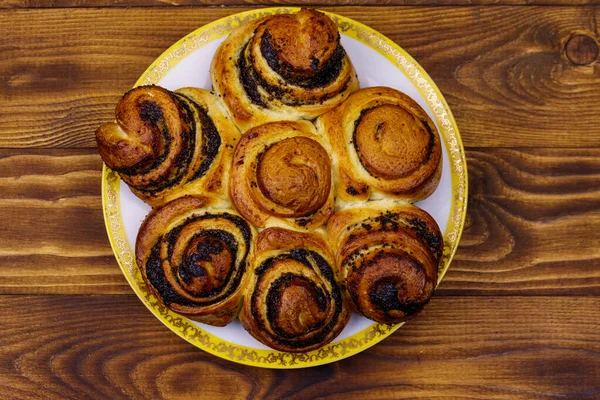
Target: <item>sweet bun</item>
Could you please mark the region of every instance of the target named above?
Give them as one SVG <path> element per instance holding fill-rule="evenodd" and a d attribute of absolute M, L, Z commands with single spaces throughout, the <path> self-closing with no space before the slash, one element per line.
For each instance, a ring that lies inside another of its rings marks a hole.
<path fill-rule="evenodd" d="M 337 212 L 329 221 L 327 227 L 327 236 L 336 255 L 336 267 L 340 274 L 344 294 L 355 311 L 377 322 L 390 324 L 402 322 L 420 311 L 429 301 L 437 284 L 438 266 L 443 247 L 443 238 L 435 221 L 428 213 L 411 204 L 395 204 L 388 200 L 380 200 L 366 203 L 362 205 Z"/>
<path fill-rule="evenodd" d="M 344 301 L 335 276 L 333 255 L 329 249 L 328 244 L 320 234 L 299 232 L 278 228 L 267 228 L 259 234 L 252 263 L 252 273 L 240 315 L 240 320 L 243 326 L 251 335 L 264 344 L 277 350 L 289 352 L 303 352 L 322 347 L 339 335 L 348 322 L 350 313 Z"/>
<path fill-rule="evenodd" d="M 325 223 L 334 210 L 334 196 L 332 184 L 331 162 L 324 143 L 312 124 L 306 121 L 284 121 L 267 123 L 251 129 L 244 134 L 236 147 L 230 172 L 230 182 L 229 187 L 231 200 L 236 209 L 255 226 L 260 228 L 275 225 L 303 230 L 311 230 Z"/>
<path fill-rule="evenodd" d="M 242 301 L 242 296 L 248 281 L 247 264 L 251 255 L 256 237 L 255 229 L 231 209 L 223 208 L 228 206 L 223 200 L 207 197 L 184 196 L 151 211 L 144 221 L 139 231 L 136 242 L 136 261 L 147 287 L 164 305 L 173 311 L 196 321 L 212 325 L 223 326 L 229 323 L 237 317 Z"/>
<path fill-rule="evenodd" d="M 315 123 L 320 133 L 329 140 L 333 151 L 332 155 L 336 180 L 336 198 L 343 202 L 348 202 L 372 199 L 393 198 L 409 201 L 418 201 L 431 195 L 438 185 L 441 176 L 442 162 L 440 137 L 435 125 L 424 110 L 406 94 L 391 88 L 383 87 L 372 87 L 356 91 L 342 104 L 319 118 Z"/>
<path fill-rule="evenodd" d="M 244 329 L 264 345 L 283 352 L 305 352 L 318 349 L 333 341 L 347 325 L 353 311 L 381 324 L 399 324 L 422 310 L 434 293 L 444 246 L 442 233 L 431 215 L 410 203 L 429 197 L 440 183 L 442 168 L 442 145 L 439 132 L 425 110 L 406 94 L 388 87 L 359 88 L 358 76 L 342 44 L 336 23 L 325 14 L 310 8 L 293 13 L 275 14 L 242 23 L 218 46 L 209 70 L 213 91 L 189 87 L 172 91 L 153 85 L 136 87 L 124 95 L 115 109 L 116 121 L 101 125 L 96 132 L 97 148 L 106 165 L 117 173 L 133 193 L 153 208 L 139 228 L 135 246 L 135 258 L 150 299 L 180 315 L 208 325 L 225 326 L 238 317 Z"/>
<path fill-rule="evenodd" d="M 315 10 L 303 9 L 297 13 L 272 15 L 242 25 L 231 33 L 220 46 L 213 58 L 210 71 L 213 88 L 222 98 L 242 132 L 252 127 L 269 121 L 313 119 L 331 109 L 347 98 L 350 93 L 358 89 L 358 80 L 351 62 L 340 42 L 340 37 L 336 24 L 326 15 Z"/>
<path fill-rule="evenodd" d="M 210 193 L 224 198 L 227 194 L 227 174 L 234 148 L 240 136 L 239 132 L 227 115 L 226 109 L 214 94 L 206 90 L 194 88 L 183 88 L 173 92 L 157 86 L 140 86 L 126 93 L 116 106 L 116 122 L 102 124 L 96 132 L 97 148 L 106 165 L 118 173 L 134 194 L 152 206 L 157 206 L 182 195 Z"/>

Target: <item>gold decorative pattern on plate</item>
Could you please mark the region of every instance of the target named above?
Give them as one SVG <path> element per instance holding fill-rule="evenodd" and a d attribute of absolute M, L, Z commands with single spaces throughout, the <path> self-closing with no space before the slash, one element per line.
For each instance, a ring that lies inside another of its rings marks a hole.
<path fill-rule="evenodd" d="M 188 319 L 169 310 L 156 299 L 148 290 L 135 263 L 134 253 L 126 235 L 122 219 L 120 197 L 120 177 L 104 165 L 102 179 L 102 195 L 105 224 L 113 251 L 128 282 L 138 296 L 154 315 L 173 331 L 192 344 L 216 356 L 247 365 L 271 368 L 298 368 L 330 363 L 353 355 L 377 343 L 398 329 L 402 324 L 390 325 L 374 323 L 365 329 L 349 337 L 333 342 L 320 349 L 304 353 L 287 353 L 274 350 L 256 349 L 228 342 L 198 327 Z M 375 50 L 395 65 L 417 88 L 434 114 L 449 155 L 452 181 L 452 200 L 448 224 L 444 236 L 444 251 L 440 265 L 438 283 L 443 279 L 458 245 L 466 214 L 467 196 L 467 175 L 464 151 L 456 123 L 446 102 L 433 81 L 414 59 L 392 41 L 371 28 L 343 16 L 327 13 L 338 25 L 343 34 L 359 41 Z M 261 9 L 244 12 L 220 19 L 202 27 L 183 38 L 162 54 L 144 73 L 134 85 L 156 84 L 185 57 L 202 46 L 227 35 L 240 24 L 269 15 L 296 12 L 298 7 Z"/>

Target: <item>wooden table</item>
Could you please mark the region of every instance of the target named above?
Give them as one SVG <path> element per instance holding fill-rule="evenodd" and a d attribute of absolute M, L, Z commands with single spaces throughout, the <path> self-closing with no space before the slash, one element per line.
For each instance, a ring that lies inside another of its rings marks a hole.
<path fill-rule="evenodd" d="M 4 399 L 94 398 L 103 399 L 136 398 L 310 398 L 318 396 L 370 398 L 567 398 L 600 399 L 600 63 L 598 59 L 600 0 L 388 0 L 377 6 L 359 5 L 367 1 L 349 0 L 334 8 L 318 0 L 311 3 L 367 24 L 400 44 L 427 70 L 446 97 L 458 123 L 467 152 L 470 192 L 468 215 L 462 241 L 448 275 L 425 311 L 382 343 L 358 355 L 330 365 L 300 370 L 278 371 L 242 366 L 211 356 L 177 337 L 148 312 L 127 284 L 111 252 L 103 222 L 100 193 L 101 160 L 95 149 L 94 129 L 113 117 L 114 105 L 153 60 L 178 39 L 201 25 L 252 6 L 242 0 L 229 0 L 229 7 L 209 7 L 218 0 L 178 0 L 179 7 L 157 0 L 5 0 L 0 3 L 0 249 L 0 397 Z"/>

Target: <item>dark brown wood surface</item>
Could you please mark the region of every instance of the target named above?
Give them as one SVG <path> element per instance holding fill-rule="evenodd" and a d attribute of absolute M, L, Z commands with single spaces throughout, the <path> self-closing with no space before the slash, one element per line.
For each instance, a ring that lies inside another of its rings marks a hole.
<path fill-rule="evenodd" d="M 487 6 L 463 7 L 348 7 L 326 8 L 371 26 L 401 45 L 425 68 L 445 95 L 459 124 L 464 145 L 480 147 L 587 147 L 600 145 L 600 134 L 595 117 L 600 99 L 600 65 L 596 61 L 586 65 L 574 65 L 566 56 L 565 45 L 573 35 L 589 36 L 596 47 L 600 7 Z M 174 42 L 204 24 L 246 8 L 187 8 L 109 8 L 4 10 L 0 12 L 0 32 L 5 32 L 0 50 L 7 61 L 1 64 L 0 99 L 0 148 L 91 148 L 95 146 L 93 132 L 99 124 L 113 117 L 114 105 L 153 61 Z M 574 45 L 571 54 L 588 53 Z"/>
<path fill-rule="evenodd" d="M 363 0 L 309 2 L 369 25 L 399 43 L 423 66 L 442 90 L 456 118 L 466 147 L 470 193 L 465 231 L 452 266 L 430 305 L 424 312 L 381 343 L 360 354 L 330 365 L 295 371 L 266 370 L 235 364 L 204 353 L 176 336 L 151 315 L 133 293 L 118 268 L 105 233 L 100 196 L 101 159 L 96 153 L 93 132 L 100 123 L 113 117 L 114 104 L 156 57 L 181 37 L 200 26 L 253 5 L 291 4 L 287 1 L 224 1 L 229 7 L 211 7 L 216 1 L 8 0 L 0 3 L 0 296 L 0 399 L 73 399 L 312 398 L 363 398 L 600 399 L 600 118 L 599 1 L 459 0 L 389 0 L 363 6 Z"/>
<path fill-rule="evenodd" d="M 287 6 L 292 5 L 313 6 L 348 5 L 375 6 L 406 5 L 447 5 L 451 6 L 456 5 L 588 5 L 600 4 L 600 0 L 341 0 L 334 2 L 326 0 L 305 0 L 301 2 L 289 0 L 6 0 L 0 4 L 0 8 L 37 8 L 60 7 L 143 7 L 152 6 L 157 7 L 180 6 Z"/>
<path fill-rule="evenodd" d="M 598 398 L 600 335 L 597 324 L 600 314 L 595 297 L 551 296 L 524 297 L 514 296 L 468 296 L 436 297 L 424 312 L 387 339 L 370 349 L 350 358 L 333 364 L 301 370 L 270 370 L 244 366 L 220 359 L 196 349 L 165 328 L 133 295 L 62 296 L 0 296 L 0 307 L 6 311 L 0 341 L 3 356 L 0 363 L 0 391 L 12 398 L 34 399 L 65 398 L 119 399 L 128 397 L 144 399 L 175 398 L 294 398 L 301 399 L 323 397 L 345 399 L 351 396 L 369 399 L 394 398 L 458 398 L 507 399 Z"/>

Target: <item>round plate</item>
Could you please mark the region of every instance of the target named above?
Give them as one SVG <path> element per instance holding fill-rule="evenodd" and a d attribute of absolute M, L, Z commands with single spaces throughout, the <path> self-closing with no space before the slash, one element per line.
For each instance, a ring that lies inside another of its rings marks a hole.
<path fill-rule="evenodd" d="M 272 350 L 252 338 L 242 327 L 238 320 L 225 327 L 217 328 L 194 322 L 167 309 L 149 292 L 136 265 L 133 248 L 139 227 L 150 208 L 134 196 L 116 174 L 105 166 L 102 177 L 103 210 L 109 239 L 118 262 L 128 282 L 142 301 L 159 320 L 190 343 L 212 354 L 238 363 L 271 368 L 297 368 L 329 363 L 351 356 L 381 341 L 401 326 L 380 324 L 354 314 L 346 328 L 332 343 L 318 350 L 294 354 Z M 463 228 L 467 199 L 467 173 L 464 152 L 457 127 L 448 105 L 435 84 L 415 60 L 391 40 L 370 28 L 343 16 L 327 13 L 339 26 L 342 43 L 354 65 L 362 87 L 383 85 L 399 89 L 413 98 L 425 109 L 436 124 L 442 136 L 443 152 L 443 171 L 440 184 L 432 196 L 416 204 L 430 213 L 435 219 L 444 233 L 444 251 L 440 266 L 438 284 L 444 276 L 455 252 Z M 135 85 L 156 84 L 172 90 L 187 86 L 211 89 L 209 69 L 214 52 L 227 35 L 240 24 L 272 14 L 297 12 L 298 7 L 251 10 L 221 19 L 198 29 L 176 43 L 159 57 L 143 74 Z"/>

